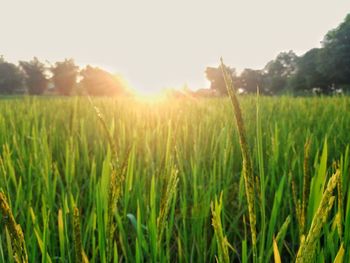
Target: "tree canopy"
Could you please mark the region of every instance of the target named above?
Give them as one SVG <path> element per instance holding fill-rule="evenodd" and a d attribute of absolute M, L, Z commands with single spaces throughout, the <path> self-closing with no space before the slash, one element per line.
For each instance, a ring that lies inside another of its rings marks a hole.
<path fill-rule="evenodd" d="M 46 68 L 44 64 L 39 61 L 35 56 L 32 60 L 28 62 L 26 61 L 20 61 L 19 64 L 24 73 L 25 84 L 26 84 L 28 91 L 29 94 L 38 95 L 42 94 L 46 90 L 48 85 L 48 81 L 45 74 Z"/>
<path fill-rule="evenodd" d="M 23 86 L 23 81 L 24 77 L 23 74 L 18 67 L 14 64 L 5 61 L 3 57 L 1 55 L 0 57 L 0 93 L 3 94 L 13 94 L 22 90 Z"/>
<path fill-rule="evenodd" d="M 320 54 L 320 64 L 319 68 L 322 74 L 327 76 L 330 81 L 336 85 L 350 84 L 350 13 L 341 24 L 335 29 L 329 31 L 324 38 L 323 43 L 323 47 Z"/>
<path fill-rule="evenodd" d="M 234 67 L 226 65 L 226 70 L 231 75 L 234 86 L 242 93 L 255 93 L 258 87 L 261 93 L 272 95 L 288 93 L 303 94 L 317 91 L 324 94 L 330 94 L 336 91 L 350 92 L 350 13 L 339 26 L 329 31 L 323 38 L 321 47 L 312 49 L 298 57 L 292 50 L 280 53 L 261 69 L 246 68 L 239 75 Z M 48 90 L 60 95 L 81 94 L 87 94 L 95 96 L 105 96 L 125 94 L 126 86 L 120 78 L 100 68 L 88 65 L 80 71 L 73 59 L 66 59 L 48 66 L 41 62 L 35 57 L 30 61 L 20 61 L 18 65 L 5 61 L 4 57 L 0 56 L 0 94 L 28 93 L 34 95 L 44 94 Z M 206 76 L 210 83 L 211 94 L 227 95 L 226 87 L 222 72 L 220 67 L 207 67 L 205 71 Z M 48 89 L 49 84 L 55 88 Z"/>
<path fill-rule="evenodd" d="M 85 91 L 90 95 L 96 96 L 100 96 L 119 95 L 125 92 L 125 87 L 121 80 L 116 76 L 112 74 L 97 67 L 93 67 L 89 65 L 80 72 L 82 79 L 80 83 L 81 87 Z"/>
<path fill-rule="evenodd" d="M 239 75 L 234 74 L 234 83 L 236 87 L 243 90 L 247 93 L 255 92 L 258 86 L 261 92 L 266 94 L 297 93 L 302 93 L 316 91 L 326 94 L 330 94 L 336 90 L 341 90 L 346 92 L 350 92 L 350 13 L 338 27 L 329 31 L 323 39 L 321 48 L 314 48 L 299 57 L 293 51 L 283 52 L 279 53 L 275 59 L 268 62 L 262 70 L 246 69 Z M 207 79 L 211 82 L 211 89 L 222 90 L 222 77 L 219 70 L 213 70 L 217 68 L 206 68 Z"/>
<path fill-rule="evenodd" d="M 52 73 L 52 79 L 56 90 L 62 95 L 70 95 L 75 87 L 76 87 L 78 74 L 79 72 L 79 68 L 75 63 L 73 59 L 65 59 L 64 61 L 60 62 L 56 62 L 50 69 Z"/>
<path fill-rule="evenodd" d="M 220 95 L 227 95 L 227 91 L 222 71 L 220 67 L 207 67 L 205 73 L 207 78 L 211 83 L 210 89 L 217 91 Z M 230 74 L 233 80 L 236 80 L 236 71 L 234 68 L 226 67 L 226 71 Z"/>

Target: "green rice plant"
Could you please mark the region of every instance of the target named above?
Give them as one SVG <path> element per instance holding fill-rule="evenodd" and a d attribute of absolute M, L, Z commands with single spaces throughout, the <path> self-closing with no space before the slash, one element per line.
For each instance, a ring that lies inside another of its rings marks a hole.
<path fill-rule="evenodd" d="M 277 246 L 278 251 L 282 251 L 282 244 L 284 244 L 286 235 L 290 224 L 291 222 L 291 217 L 289 214 L 287 217 L 280 228 L 276 236 L 277 237 L 272 236 L 273 241 L 275 241 Z M 271 245 L 273 246 L 269 248 L 267 254 L 265 252 L 265 258 L 264 256 L 265 262 L 269 262 L 271 257 L 274 252 L 273 250 L 274 246 L 274 244 Z M 269 238 L 269 235 L 268 236 Z"/>
<path fill-rule="evenodd" d="M 337 205 L 338 211 L 336 216 L 336 220 L 337 224 L 338 234 L 341 240 L 343 240 L 343 191 L 342 187 L 343 183 L 342 177 L 341 175 L 338 181 L 337 186 L 338 200 L 337 198 L 338 203 Z"/>
<path fill-rule="evenodd" d="M 301 213 L 301 206 L 300 201 L 297 196 L 298 196 L 298 191 L 296 185 L 295 179 L 292 174 L 291 172 L 289 175 L 291 183 L 292 193 L 292 197 L 297 221 L 299 229 L 299 240 L 302 242 L 304 238 L 304 235 L 302 235 L 300 230 L 302 225 Z"/>
<path fill-rule="evenodd" d="M 267 235 L 267 243 L 265 244 L 271 248 L 273 245 L 273 238 L 275 233 L 273 232 L 275 231 L 277 222 L 280 214 L 283 195 L 285 188 L 286 176 L 283 176 L 280 181 L 279 185 L 277 189 L 274 197 L 273 204 L 269 220 Z M 283 241 L 284 237 L 281 233 L 286 233 L 288 226 L 290 222 L 290 216 L 288 216 L 281 226 L 276 238 L 276 241 L 280 243 Z M 270 250 L 267 248 L 262 250 L 264 260 L 268 259 L 271 255 L 265 252 Z M 261 261 L 263 261 L 262 258 Z"/>
<path fill-rule="evenodd" d="M 302 198 L 300 202 L 298 195 L 298 191 L 294 177 L 290 175 L 291 180 L 292 192 L 293 201 L 295 208 L 296 218 L 298 223 L 299 231 L 299 236 L 300 242 L 303 242 L 306 234 L 307 220 L 307 211 L 308 203 L 310 192 L 310 186 L 311 178 L 309 169 L 310 147 L 311 141 L 309 138 L 304 145 L 304 149 L 303 172 L 303 177 L 302 194 Z"/>
<path fill-rule="evenodd" d="M 334 260 L 333 263 L 340 263 L 344 262 L 344 257 L 345 251 L 343 243 L 342 243 Z"/>
<path fill-rule="evenodd" d="M 221 262 L 228 263 L 230 262 L 229 253 L 229 246 L 230 246 L 226 236 L 225 237 L 224 233 L 221 220 L 222 202 L 222 192 L 220 195 L 219 202 L 216 197 L 214 203 L 211 203 L 212 223 L 212 225 L 214 229 L 218 251 L 218 255 L 217 262 Z"/>
<path fill-rule="evenodd" d="M 5 223 L 6 233 L 7 235 L 7 239 L 9 243 L 8 247 L 9 251 L 9 256 L 13 256 L 13 260 L 17 263 L 27 263 L 28 259 L 24 237 L 22 229 L 20 225 L 16 223 L 14 217 L 10 208 L 8 204 L 7 199 L 4 193 L 0 191 L 0 212 Z"/>
<path fill-rule="evenodd" d="M 115 239 L 116 225 L 114 221 L 115 213 L 116 215 L 117 204 L 121 194 L 122 188 L 122 184 L 124 180 L 129 158 L 131 148 L 128 149 L 126 156 L 123 162 L 121 164 L 119 159 L 116 145 L 109 130 L 105 120 L 101 112 L 98 107 L 94 105 L 90 97 L 88 97 L 90 103 L 93 107 L 98 118 L 102 126 L 107 138 L 112 151 L 112 155 L 111 160 L 112 171 L 109 180 L 108 198 L 107 211 L 107 222 L 106 231 L 107 235 L 106 246 L 107 262 L 112 262 L 115 252 L 115 246 L 116 248 Z"/>
<path fill-rule="evenodd" d="M 107 236 L 108 234 L 107 243 L 107 261 L 110 262 L 112 261 L 112 257 L 114 248 L 114 239 L 116 228 L 116 226 L 114 220 L 114 215 L 115 217 L 117 203 L 120 195 L 120 183 L 117 178 L 116 171 L 112 171 L 110 178 L 108 194 L 108 206 L 107 227 Z"/>
<path fill-rule="evenodd" d="M 59 236 L 60 254 L 61 258 L 65 257 L 66 253 L 65 241 L 64 224 L 62 212 L 62 209 L 59 209 L 58 214 L 58 228 Z"/>
<path fill-rule="evenodd" d="M 223 74 L 227 90 L 230 97 L 233 108 L 240 141 L 240 145 L 243 159 L 242 168 L 242 172 L 244 180 L 246 196 L 248 205 L 249 219 L 250 226 L 254 257 L 256 257 L 256 245 L 257 239 L 256 224 L 255 201 L 255 181 L 253 173 L 253 167 L 250 153 L 246 137 L 246 133 L 243 119 L 241 110 L 233 85 L 232 79 L 230 75 L 226 72 L 226 67 L 221 58 L 221 67 Z"/>
<path fill-rule="evenodd" d="M 73 232 L 74 242 L 75 258 L 75 262 L 81 263 L 85 262 L 88 262 L 85 253 L 83 249 L 81 237 L 80 217 L 79 209 L 76 207 L 75 206 L 73 213 Z"/>
<path fill-rule="evenodd" d="M 157 247 L 160 251 L 164 232 L 168 226 L 167 220 L 169 215 L 170 208 L 171 202 L 175 196 L 177 190 L 178 180 L 178 172 L 175 168 L 171 170 L 171 173 L 168 180 L 167 185 L 162 197 L 161 201 L 160 210 L 157 219 Z"/>
<path fill-rule="evenodd" d="M 310 194 L 309 201 L 308 210 L 307 214 L 311 223 L 311 220 L 314 216 L 319 206 L 320 202 L 322 198 L 322 194 L 327 181 L 327 162 L 329 153 L 328 144 L 328 140 L 329 139 L 325 138 L 323 145 L 322 153 L 320 159 L 316 172 L 316 175 L 311 179 Z M 317 155 L 315 159 L 319 158 L 318 157 Z"/>
<path fill-rule="evenodd" d="M 277 263 L 281 263 L 282 261 L 281 262 L 281 257 L 279 252 L 277 243 L 274 237 L 273 240 L 273 244 L 274 258 L 274 262 Z"/>
<path fill-rule="evenodd" d="M 42 256 L 42 261 L 45 262 L 51 263 L 52 259 L 49 253 L 48 254 L 49 241 L 48 243 L 49 237 L 49 231 L 48 227 L 49 221 L 49 215 L 44 211 L 42 211 L 41 216 L 41 217 L 43 221 L 43 225 L 41 229 L 39 223 L 39 218 L 37 218 L 34 211 L 32 207 L 30 207 L 29 210 L 32 222 L 32 226 L 35 234 L 36 242 L 38 245 L 40 252 Z"/>
<path fill-rule="evenodd" d="M 291 222 L 291 216 L 289 215 L 284 222 L 281 227 L 278 233 L 277 234 L 275 239 L 277 243 L 281 242 L 283 241 L 285 237 L 289 226 Z"/>
<path fill-rule="evenodd" d="M 308 202 L 310 191 L 310 184 L 311 178 L 309 168 L 309 163 L 310 149 L 311 141 L 312 140 L 308 139 L 305 144 L 304 147 L 304 155 L 303 172 L 304 170 L 303 179 L 303 184 L 302 201 L 300 219 L 300 237 L 305 236 L 307 222 L 306 221 L 307 217 L 306 213 L 307 213 Z"/>
<path fill-rule="evenodd" d="M 107 138 L 112 151 L 113 156 L 112 160 L 114 160 L 117 164 L 119 160 L 118 161 L 117 147 L 111 135 L 108 127 L 105 120 L 103 115 L 98 107 L 95 105 L 94 104 L 90 96 L 88 96 L 89 101 L 94 110 L 96 115 L 102 126 L 104 131 Z"/>
<path fill-rule="evenodd" d="M 311 227 L 304 242 L 302 242 L 298 251 L 296 259 L 296 263 L 308 262 L 312 262 L 314 258 L 316 245 L 319 239 L 321 232 L 322 228 L 324 225 L 333 206 L 334 201 L 333 190 L 336 188 L 341 175 L 339 170 L 337 170 L 330 179 L 324 192 L 319 206 L 311 224 Z"/>
<path fill-rule="evenodd" d="M 17 224 L 21 225 L 25 237 L 28 262 L 75 262 L 73 230 L 73 216 L 75 204 L 79 204 L 80 213 L 81 243 L 90 262 L 176 262 L 214 262 L 218 256 L 218 247 L 211 222 L 212 218 L 211 204 L 223 191 L 221 221 L 224 235 L 236 250 L 229 249 L 230 260 L 245 262 L 271 262 L 273 258 L 273 237 L 275 236 L 281 260 L 291 262 L 295 259 L 300 243 L 300 231 L 303 200 L 307 201 L 305 216 L 305 235 L 307 235 L 318 208 L 327 184 L 332 162 L 339 160 L 342 177 L 335 194 L 334 204 L 322 229 L 314 257 L 315 262 L 333 262 L 344 247 L 343 262 L 350 257 L 350 222 L 349 161 L 350 99 L 346 97 L 277 97 L 238 95 L 241 113 L 244 117 L 245 137 L 249 150 L 253 179 L 256 220 L 256 249 L 252 245 L 247 194 L 244 190 L 245 182 L 239 132 L 233 118 L 232 102 L 230 98 L 191 99 L 170 99 L 153 103 L 141 102 L 131 98 L 91 98 L 103 118 L 103 125 L 86 97 L 59 98 L 35 97 L 1 98 L 0 107 L 0 186 L 11 198 L 8 202 Z M 0 227 L 0 262 L 14 262 L 9 228 Z M 312 137 L 309 152 L 310 195 L 305 194 L 305 143 Z M 175 191 L 167 205 L 165 201 L 170 176 L 176 170 L 178 180 Z M 1 226 L 5 225 L 6 219 L 1 216 Z M 112 196 L 118 191 L 118 199 Z"/>

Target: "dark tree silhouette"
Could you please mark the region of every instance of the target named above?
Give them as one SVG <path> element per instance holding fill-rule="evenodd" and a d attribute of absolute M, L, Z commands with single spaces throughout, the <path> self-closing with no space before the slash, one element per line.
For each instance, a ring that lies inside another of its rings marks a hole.
<path fill-rule="evenodd" d="M 322 74 L 327 76 L 332 84 L 338 85 L 342 85 L 346 84 L 349 89 L 350 79 L 350 14 L 348 14 L 345 19 L 338 27 L 334 29 L 329 31 L 324 38 L 322 43 L 323 47 L 320 53 L 319 65 L 319 69 Z"/>
<path fill-rule="evenodd" d="M 32 60 L 28 62 L 24 61 L 20 61 L 19 63 L 24 73 L 26 86 L 28 90 L 29 94 L 38 95 L 42 94 L 47 88 L 48 84 L 48 81 L 46 77 L 45 72 L 46 68 L 44 64 L 39 61 L 35 56 Z"/>
<path fill-rule="evenodd" d="M 263 87 L 263 73 L 261 70 L 245 69 L 244 69 L 240 76 L 241 87 L 245 92 L 250 93 L 256 93 L 257 91 L 258 86 L 260 90 L 264 90 Z"/>
<path fill-rule="evenodd" d="M 277 56 L 275 60 L 270 61 L 264 68 L 264 83 L 263 87 L 267 93 L 275 94 L 287 89 L 289 81 L 293 74 L 295 74 L 297 67 L 297 62 L 298 56 L 292 51 L 287 52 L 282 52 Z"/>
<path fill-rule="evenodd" d="M 227 90 L 223 76 L 222 71 L 220 67 L 207 67 L 205 71 L 206 77 L 211 83 L 210 89 L 217 91 L 220 95 L 227 95 Z M 226 67 L 226 71 L 230 73 L 234 83 L 233 83 L 236 88 L 240 88 L 237 82 L 237 78 L 236 71 L 234 68 Z"/>
<path fill-rule="evenodd" d="M 348 14 L 342 23 L 336 28 L 328 32 L 322 42 L 322 48 L 315 48 L 308 51 L 303 56 L 299 57 L 292 51 L 286 52 L 281 52 L 275 59 L 271 61 L 261 70 L 246 69 L 238 76 L 232 71 L 235 87 L 243 89 L 247 93 L 255 92 L 258 85 L 261 93 L 270 94 L 279 94 L 288 91 L 292 91 L 299 94 L 316 90 L 324 94 L 331 94 L 338 88 L 344 91 L 350 92 L 350 14 Z M 207 67 L 206 72 L 207 77 L 211 82 L 211 89 L 218 90 L 222 94 L 227 94 L 220 68 Z"/>
<path fill-rule="evenodd" d="M 319 61 L 321 49 L 317 48 L 314 48 L 305 53 L 302 57 L 299 58 L 297 65 L 297 70 L 296 74 L 292 77 L 291 81 L 291 85 L 295 91 L 304 91 L 316 89 L 323 93 L 330 93 L 330 82 L 327 76 L 322 73 L 319 69 Z"/>
<path fill-rule="evenodd" d="M 88 65 L 88 66 L 81 71 L 82 79 L 80 83 L 81 87 L 85 91 L 90 95 L 97 96 L 104 96 L 121 94 L 126 92 L 126 87 L 118 77 L 97 67 L 92 67 Z"/>
<path fill-rule="evenodd" d="M 51 71 L 53 75 L 52 78 L 55 88 L 59 94 L 64 95 L 70 95 L 75 87 L 78 75 L 78 72 L 79 68 L 75 63 L 73 59 L 66 59 L 62 62 L 56 62 L 55 65 L 50 68 Z"/>
<path fill-rule="evenodd" d="M 23 78 L 24 78 L 23 74 L 19 68 L 14 64 L 5 61 L 3 57 L 1 55 L 0 57 L 0 93 L 5 94 L 12 94 L 16 93 L 23 92 Z"/>

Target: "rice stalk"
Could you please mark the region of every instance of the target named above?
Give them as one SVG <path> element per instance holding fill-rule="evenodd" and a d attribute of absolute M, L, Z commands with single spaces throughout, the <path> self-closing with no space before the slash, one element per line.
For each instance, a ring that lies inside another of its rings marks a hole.
<path fill-rule="evenodd" d="M 104 117 L 99 109 L 92 101 L 91 97 L 89 95 L 88 97 L 89 101 L 94 110 L 99 121 L 102 125 L 103 129 L 104 130 L 110 146 L 112 151 L 112 160 L 115 160 L 118 165 L 119 159 L 118 161 L 117 147 L 111 135 Z"/>
<path fill-rule="evenodd" d="M 212 221 L 212 225 L 214 229 L 215 236 L 218 249 L 218 257 L 217 261 L 221 263 L 222 262 L 226 263 L 230 262 L 228 250 L 229 247 L 228 244 L 229 243 L 226 236 L 224 236 L 223 231 L 221 219 L 222 201 L 222 192 L 220 193 L 219 203 L 216 197 L 214 204 L 212 201 L 211 205 Z"/>
<path fill-rule="evenodd" d="M 276 236 L 275 240 L 277 241 L 275 242 L 278 242 L 283 239 L 284 239 L 285 236 L 288 228 L 291 221 L 291 217 L 289 214 L 286 219 L 282 225 L 279 231 Z"/>
<path fill-rule="evenodd" d="M 80 217 L 79 209 L 76 207 L 74 208 L 73 217 L 73 237 L 74 241 L 75 257 L 75 262 L 80 263 L 85 263 L 89 262 L 85 253 L 83 249 L 81 236 Z"/>
<path fill-rule="evenodd" d="M 117 203 L 121 192 L 120 184 L 117 179 L 117 173 L 116 171 L 112 171 L 110 178 L 109 190 L 108 195 L 108 205 L 107 226 L 107 256 L 108 262 L 111 262 L 112 258 L 114 242 L 114 238 L 116 229 L 116 226 L 113 219 L 116 212 Z"/>
<path fill-rule="evenodd" d="M 334 263 L 342 263 L 344 260 L 345 249 L 344 248 L 344 244 L 342 243 L 333 262 Z"/>
<path fill-rule="evenodd" d="M 343 240 L 343 195 L 342 186 L 343 182 L 342 177 L 341 175 L 340 177 L 337 184 L 338 202 L 338 211 L 337 216 L 338 222 L 337 226 L 339 238 L 342 240 Z"/>
<path fill-rule="evenodd" d="M 114 249 L 114 238 L 116 230 L 116 226 L 113 219 L 117 208 L 117 204 L 121 194 L 122 188 L 122 184 L 124 180 L 124 174 L 125 174 L 131 150 L 131 147 L 129 147 L 124 160 L 120 165 L 117 151 L 117 147 L 110 133 L 105 120 L 101 112 L 98 107 L 94 105 L 90 97 L 88 97 L 90 103 L 94 109 L 97 116 L 104 130 L 109 143 L 112 150 L 112 160 L 111 164 L 112 168 L 112 174 L 111 172 L 108 194 L 108 203 L 107 226 L 107 261 L 111 263 Z"/>
<path fill-rule="evenodd" d="M 306 232 L 306 227 L 307 221 L 306 223 L 307 214 L 306 216 L 307 211 L 308 201 L 310 193 L 310 184 L 311 178 L 309 168 L 309 163 L 310 149 L 311 139 L 307 140 L 304 146 L 304 155 L 303 172 L 304 170 L 303 179 L 303 185 L 302 202 L 300 220 L 300 230 L 301 236 L 304 236 Z"/>
<path fill-rule="evenodd" d="M 178 170 L 176 169 L 172 169 L 171 172 L 167 185 L 165 192 L 163 193 L 162 202 L 161 200 L 160 210 L 159 214 L 157 218 L 157 245 L 160 250 L 160 248 L 162 239 L 165 228 L 166 230 L 167 224 L 167 218 L 169 213 L 171 201 L 172 201 L 175 195 L 177 188 L 178 180 Z"/>
<path fill-rule="evenodd" d="M 277 244 L 284 241 L 289 225 L 291 222 L 291 215 L 288 215 L 284 222 L 280 228 L 275 238 L 275 240 L 277 243 Z M 272 250 L 274 249 L 270 248 L 268 252 L 267 257 L 265 252 L 265 257 L 269 260 L 273 251 Z"/>
<path fill-rule="evenodd" d="M 281 263 L 282 261 L 281 262 L 281 257 L 279 252 L 277 243 L 275 238 L 273 238 L 273 245 L 274 257 L 275 263 Z"/>
<path fill-rule="evenodd" d="M 311 262 L 314 258 L 315 250 L 317 242 L 321 234 L 322 228 L 326 222 L 330 211 L 332 209 L 335 198 L 333 195 L 333 191 L 337 185 L 341 175 L 338 169 L 329 180 L 326 189 L 323 194 L 320 204 L 312 221 L 311 227 L 305 240 L 301 245 L 298 251 L 296 259 L 296 263 Z"/>
<path fill-rule="evenodd" d="M 297 196 L 297 189 L 296 185 L 295 180 L 292 174 L 290 173 L 291 182 L 292 192 L 292 197 L 295 209 L 296 217 L 299 228 L 299 240 L 302 241 L 303 241 L 304 237 L 300 230 L 301 230 L 301 224 L 302 226 L 301 219 L 301 206 L 300 201 Z"/>
<path fill-rule="evenodd" d="M 237 127 L 239 136 L 240 147 L 241 149 L 243 162 L 242 163 L 242 172 L 244 179 L 246 196 L 248 205 L 249 220 L 250 226 L 253 249 L 254 259 L 256 256 L 256 244 L 257 240 L 256 225 L 255 200 L 254 201 L 255 191 L 255 181 L 253 173 L 253 167 L 250 153 L 246 137 L 246 133 L 243 119 L 242 114 L 238 100 L 236 94 L 234 90 L 233 82 L 231 76 L 227 72 L 226 67 L 223 62 L 223 60 L 221 57 L 221 68 L 225 82 L 226 86 L 233 108 Z"/>
<path fill-rule="evenodd" d="M 4 193 L 0 192 L 0 212 L 5 222 L 5 226 L 8 230 L 8 231 L 10 238 L 12 248 L 12 252 L 13 258 L 16 263 L 27 263 L 28 259 L 24 237 L 22 229 L 20 225 L 16 223 L 16 222 L 7 201 L 6 197 Z"/>

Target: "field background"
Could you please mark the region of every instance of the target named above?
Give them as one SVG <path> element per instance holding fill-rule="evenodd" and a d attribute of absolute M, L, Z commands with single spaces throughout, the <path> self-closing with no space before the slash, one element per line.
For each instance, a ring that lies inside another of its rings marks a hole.
<path fill-rule="evenodd" d="M 90 262 L 108 262 L 111 252 L 115 261 L 139 262 L 143 261 L 164 262 L 214 262 L 218 252 L 216 239 L 211 222 L 211 203 L 223 193 L 221 218 L 223 232 L 234 249 L 229 250 L 231 260 L 237 262 L 251 262 L 252 255 L 243 180 L 241 176 L 242 158 L 230 99 L 177 99 L 150 103 L 129 99 L 94 98 L 92 101 L 102 115 L 103 123 L 87 98 L 52 98 L 20 97 L 1 99 L 0 120 L 0 188 L 7 195 L 14 217 L 23 230 L 30 262 L 74 262 L 74 248 L 72 212 L 74 207 L 79 208 L 80 216 L 82 246 Z M 350 242 L 349 145 L 350 117 L 350 99 L 346 97 L 321 98 L 261 97 L 257 117 L 257 97 L 247 96 L 240 99 L 256 176 L 264 175 L 265 183 L 256 194 L 258 201 L 263 190 L 264 206 L 257 207 L 258 251 L 259 262 L 273 262 L 272 240 L 288 217 L 292 219 L 278 243 L 281 256 L 286 262 L 294 260 L 300 243 L 292 195 L 291 178 L 295 180 L 300 198 L 303 179 L 304 143 L 311 138 L 309 165 L 312 181 L 307 221 L 309 227 L 328 178 L 338 166 L 342 173 L 343 195 L 343 213 L 341 223 L 344 232 L 340 234 L 336 219 L 337 204 L 333 207 L 317 246 L 317 262 L 333 262 L 342 241 L 348 249 Z M 116 229 L 115 234 L 111 239 L 107 225 L 108 215 L 111 211 L 108 201 L 112 163 L 126 163 L 126 170 L 117 207 L 112 217 Z M 4 228 L 0 228 L 0 262 L 9 262 L 7 241 Z M 178 184 L 172 195 L 167 195 L 167 186 L 177 172 Z M 107 128 L 115 145 L 116 153 L 111 148 L 103 122 Z M 157 223 L 159 216 L 165 209 L 163 224 Z M 346 248 L 345 259 L 350 257 L 350 251 Z M 113 251 L 108 250 L 108 244 L 112 242 Z M 315 187 L 317 179 L 320 183 L 321 189 Z M 164 230 L 159 241 L 159 228 Z M 259 142 L 262 146 L 260 154 L 257 146 Z M 164 201 L 168 206 L 168 211 L 164 207 Z"/>

